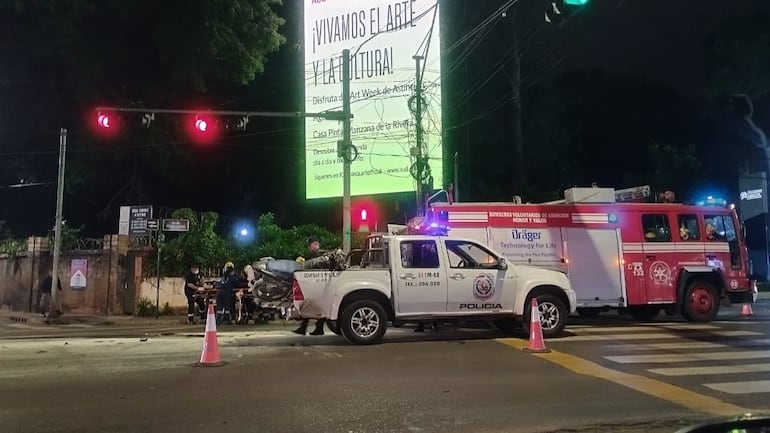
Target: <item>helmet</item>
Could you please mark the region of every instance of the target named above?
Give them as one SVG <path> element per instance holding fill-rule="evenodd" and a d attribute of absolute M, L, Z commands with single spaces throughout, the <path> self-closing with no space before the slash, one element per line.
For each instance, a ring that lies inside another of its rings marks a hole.
<path fill-rule="evenodd" d="M 226 273 L 234 271 L 235 266 L 233 262 L 229 261 L 227 262 L 226 262 L 223 269 L 224 273 Z"/>

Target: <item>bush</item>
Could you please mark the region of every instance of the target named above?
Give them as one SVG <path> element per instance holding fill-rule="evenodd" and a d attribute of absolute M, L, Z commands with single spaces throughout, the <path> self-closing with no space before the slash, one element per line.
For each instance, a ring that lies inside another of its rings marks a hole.
<path fill-rule="evenodd" d="M 61 246 L 60 244 L 61 251 L 71 251 L 77 248 L 80 237 L 81 228 L 73 228 L 67 225 L 63 225 L 60 230 L 61 236 Z M 49 244 L 52 249 L 55 244 L 55 232 L 51 231 L 48 237 Z"/>
<path fill-rule="evenodd" d="M 317 236 L 324 250 L 341 247 L 341 236 L 315 224 L 311 224 L 286 228 L 281 228 L 276 222 L 275 217 L 272 213 L 264 214 L 258 218 L 255 229 L 256 239 L 247 245 L 242 244 L 232 237 L 223 237 L 216 233 L 219 216 L 215 213 L 205 213 L 198 217 L 198 213 L 190 209 L 180 209 L 172 213 L 173 218 L 189 219 L 191 223 L 189 232 L 169 235 L 169 240 L 163 245 L 161 271 L 164 276 L 181 275 L 195 262 L 204 269 L 220 269 L 226 261 L 233 261 L 239 269 L 263 257 L 291 259 L 307 255 L 307 237 Z M 155 261 L 151 260 L 146 268 L 148 275 L 156 275 Z"/>
<path fill-rule="evenodd" d="M 157 311 L 156 305 L 148 298 L 142 297 L 139 301 L 137 305 L 136 315 L 142 317 L 155 316 Z"/>
<path fill-rule="evenodd" d="M 165 316 L 169 316 L 174 315 L 174 311 L 173 309 L 168 302 L 166 302 L 163 307 L 160 314 Z"/>
<path fill-rule="evenodd" d="M 12 257 L 16 256 L 20 252 L 26 251 L 27 247 L 26 241 L 20 240 L 8 239 L 0 242 L 0 256 L 5 255 Z"/>

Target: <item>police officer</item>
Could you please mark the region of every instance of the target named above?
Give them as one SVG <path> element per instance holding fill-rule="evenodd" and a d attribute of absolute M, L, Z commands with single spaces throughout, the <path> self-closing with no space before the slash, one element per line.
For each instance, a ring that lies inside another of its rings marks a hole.
<path fill-rule="evenodd" d="M 320 256 L 323 252 L 320 248 L 320 240 L 314 236 L 310 236 L 307 241 L 307 245 L 310 258 L 315 258 Z M 315 329 L 309 335 L 324 335 L 324 327 L 326 319 L 322 318 L 316 320 Z M 305 335 L 309 324 L 309 319 L 303 319 L 300 326 L 292 332 L 301 335 Z"/>
<path fill-rule="evenodd" d="M 217 304 L 217 326 L 224 322 L 226 324 L 232 324 L 231 315 L 231 310 L 234 303 L 233 290 L 242 284 L 242 279 L 237 276 L 235 272 L 235 265 L 231 262 L 227 262 L 224 267 L 222 280 L 217 285 L 216 306 Z"/>

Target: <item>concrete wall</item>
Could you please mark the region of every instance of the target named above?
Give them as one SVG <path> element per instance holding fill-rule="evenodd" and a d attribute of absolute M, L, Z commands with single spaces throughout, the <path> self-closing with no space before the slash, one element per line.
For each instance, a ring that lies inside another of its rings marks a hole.
<path fill-rule="evenodd" d="M 187 302 L 184 293 L 184 279 L 181 277 L 169 277 L 160 279 L 159 307 L 162 309 L 167 302 L 171 308 L 179 309 L 187 307 Z M 148 298 L 155 306 L 156 298 L 157 278 L 145 278 L 141 283 L 139 291 L 139 298 Z"/>
<path fill-rule="evenodd" d="M 117 250 L 117 237 L 106 236 L 102 250 L 67 252 L 63 252 L 59 266 L 59 276 L 62 285 L 61 298 L 63 311 L 78 314 L 107 314 L 123 314 L 123 309 L 120 302 L 125 285 L 126 274 L 120 265 L 121 257 Z M 28 250 L 13 257 L 0 257 L 0 308 L 8 307 L 13 311 L 38 311 L 40 296 L 39 289 L 41 281 L 51 272 L 52 262 L 52 255 L 48 248 L 44 238 L 30 238 Z M 73 259 L 87 259 L 87 282 L 85 289 L 73 289 L 70 285 L 70 277 L 71 263 Z"/>

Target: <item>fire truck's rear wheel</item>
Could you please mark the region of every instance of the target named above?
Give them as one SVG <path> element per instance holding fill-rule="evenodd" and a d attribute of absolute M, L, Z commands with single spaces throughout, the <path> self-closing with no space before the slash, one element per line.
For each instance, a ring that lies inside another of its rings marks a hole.
<path fill-rule="evenodd" d="M 628 307 L 628 312 L 631 317 L 638 321 L 651 321 L 656 318 L 659 314 L 661 310 L 661 306 L 651 305 L 643 305 L 639 306 L 632 306 Z"/>
<path fill-rule="evenodd" d="M 709 322 L 715 319 L 719 311 L 719 298 L 718 293 L 714 286 L 704 281 L 694 281 L 687 286 L 682 301 L 682 314 L 687 321 L 698 322 Z"/>
<path fill-rule="evenodd" d="M 567 308 L 563 302 L 556 296 L 549 294 L 543 294 L 536 297 L 540 314 L 540 320 L 542 332 L 544 337 L 549 338 L 559 336 L 565 328 L 567 319 Z M 531 308 L 527 307 L 525 311 L 522 324 L 525 331 L 529 334 L 531 319 Z M 528 297 L 526 305 L 530 305 L 531 299 Z"/>

